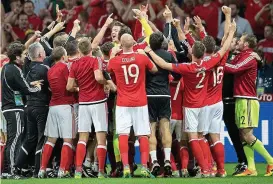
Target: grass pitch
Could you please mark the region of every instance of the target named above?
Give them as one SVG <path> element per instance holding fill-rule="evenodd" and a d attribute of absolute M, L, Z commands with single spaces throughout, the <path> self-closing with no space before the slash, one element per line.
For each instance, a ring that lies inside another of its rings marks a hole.
<path fill-rule="evenodd" d="M 194 183 L 201 184 L 273 184 L 273 177 L 265 177 L 263 176 L 266 170 L 266 164 L 256 164 L 258 175 L 257 177 L 233 177 L 231 176 L 234 170 L 235 164 L 226 164 L 226 168 L 228 175 L 226 178 L 207 178 L 201 179 L 187 178 L 188 179 L 182 178 L 162 178 L 150 179 L 134 178 L 130 179 L 116 178 L 98 179 L 94 178 L 73 179 L 75 178 L 65 179 L 35 179 L 13 180 L 0 180 L 1 184 L 196 184 Z M 140 174 L 138 169 L 135 174 L 137 176 Z"/>

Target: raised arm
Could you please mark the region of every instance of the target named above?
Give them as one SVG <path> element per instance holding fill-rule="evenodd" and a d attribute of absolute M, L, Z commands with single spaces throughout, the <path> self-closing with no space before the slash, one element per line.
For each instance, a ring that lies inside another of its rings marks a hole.
<path fill-rule="evenodd" d="M 56 24 L 54 28 L 44 35 L 44 37 L 48 38 L 49 39 L 55 34 L 65 28 L 65 26 L 64 28 L 65 22 L 61 22 L 57 24 Z"/>
<path fill-rule="evenodd" d="M 224 35 L 222 39 L 221 45 L 223 45 L 226 40 L 226 39 L 228 36 L 229 32 L 229 28 L 231 24 L 231 8 L 227 7 L 228 6 L 223 6 L 222 9 L 222 11 L 225 15 L 224 31 Z"/>
<path fill-rule="evenodd" d="M 94 39 L 91 46 L 92 46 L 92 50 L 93 49 L 97 48 L 103 38 L 105 34 L 105 33 L 113 21 L 113 19 L 111 18 L 113 14 L 110 14 L 107 19 L 105 23 L 102 28 L 101 28 L 99 32 Z"/>
<path fill-rule="evenodd" d="M 141 11 L 137 9 L 133 9 L 133 11 L 136 15 L 136 19 L 137 17 L 140 22 L 144 30 L 145 38 L 146 36 L 145 40 L 148 44 L 149 42 L 150 35 L 154 32 L 153 31 L 149 24 L 148 23 L 147 17 L 146 13 Z"/>
<path fill-rule="evenodd" d="M 264 23 L 264 21 L 262 17 L 262 16 L 265 12 L 270 11 L 270 4 L 265 4 L 267 5 L 263 6 L 263 8 L 256 14 L 254 18 L 257 24 L 258 23 L 259 24 L 260 22 L 260 24 Z"/>
<path fill-rule="evenodd" d="M 229 33 L 228 36 L 220 50 L 217 52 L 220 54 L 221 58 L 223 57 L 226 52 L 227 52 L 230 47 L 230 45 L 234 36 L 234 35 L 236 31 L 236 23 L 234 19 L 229 29 Z"/>

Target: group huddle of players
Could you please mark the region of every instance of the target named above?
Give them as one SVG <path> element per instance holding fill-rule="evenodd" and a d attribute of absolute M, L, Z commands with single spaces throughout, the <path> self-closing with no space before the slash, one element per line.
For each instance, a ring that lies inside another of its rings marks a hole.
<path fill-rule="evenodd" d="M 155 32 L 147 18 L 145 8 L 138 10 L 133 10 L 144 31 L 145 36 L 136 42 L 127 26 L 115 23 L 112 29 L 112 43 L 108 42 L 99 47 L 98 44 L 108 27 L 113 21 L 110 14 L 105 24 L 92 42 L 86 37 L 81 37 L 73 41 L 68 41 L 65 47 L 58 46 L 53 49 L 52 56 L 55 63 L 47 72 L 47 78 L 51 92 L 51 97 L 45 130 L 46 142 L 43 147 L 40 168 L 38 174 L 39 179 L 47 177 L 47 168 L 55 145 L 58 138 L 63 139 L 58 177 L 69 177 L 73 174 L 75 178 L 93 174 L 83 163 L 89 162 L 91 153 L 90 142 L 90 133 L 96 131 L 96 151 L 95 158 L 98 163 L 98 178 L 104 178 L 108 177 L 105 171 L 105 161 L 108 155 L 112 167 L 111 176 L 132 177 L 134 170 L 133 155 L 135 136 L 139 143 L 141 163 L 141 176 L 152 178 L 161 176 L 189 177 L 188 166 L 191 153 L 198 165 L 198 170 L 195 177 L 208 177 L 212 176 L 223 177 L 227 176 L 224 166 L 224 147 L 220 140 L 221 123 L 223 114 L 222 87 L 224 72 L 234 73 L 235 79 L 234 97 L 236 98 L 236 123 L 241 132 L 243 143 L 250 149 L 255 150 L 264 156 L 268 164 L 266 176 L 272 175 L 273 165 L 273 159 L 264 148 L 262 144 L 252 133 L 252 129 L 258 125 L 259 104 L 257 100 L 255 82 L 257 74 L 257 63 L 258 55 L 253 52 L 253 44 L 255 37 L 251 35 L 243 35 L 239 41 L 234 37 L 236 30 L 236 22 L 231 20 L 231 9 L 225 6 L 221 8 L 225 16 L 225 33 L 220 48 L 216 51 L 214 38 L 207 35 L 199 17 L 193 17 L 201 40 L 196 42 L 189 31 L 190 19 L 186 19 L 183 32 L 179 20 L 173 19 L 170 11 L 167 6 L 164 14 L 169 33 Z M 257 175 L 253 156 L 246 154 L 250 166 L 236 176 L 242 176 Z M 40 50 L 40 46 L 35 43 L 28 48 Z M 173 39 L 172 30 L 176 30 L 178 40 Z M 74 27 L 78 26 L 79 22 L 75 20 Z M 240 52 L 234 57 L 235 49 Z M 71 173 L 72 165 L 76 171 Z M 36 81 L 35 85 L 39 87 L 40 83 Z M 174 139 L 177 145 L 172 146 Z M 74 143 L 77 136 L 77 144 Z"/>

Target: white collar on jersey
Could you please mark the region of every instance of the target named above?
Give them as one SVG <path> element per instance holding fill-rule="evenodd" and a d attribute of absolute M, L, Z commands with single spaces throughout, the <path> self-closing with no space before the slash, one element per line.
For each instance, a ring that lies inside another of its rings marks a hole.
<path fill-rule="evenodd" d="M 131 54 L 135 52 L 132 51 L 130 52 L 124 52 L 121 54 Z"/>

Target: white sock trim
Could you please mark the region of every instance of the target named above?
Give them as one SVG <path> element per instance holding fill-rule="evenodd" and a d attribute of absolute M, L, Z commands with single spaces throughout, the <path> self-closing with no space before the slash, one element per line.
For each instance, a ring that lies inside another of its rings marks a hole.
<path fill-rule="evenodd" d="M 107 147 L 103 145 L 99 145 L 98 144 L 97 149 L 100 148 L 107 150 Z"/>
<path fill-rule="evenodd" d="M 5 146 L 6 144 L 1 142 L 0 145 L 1 146 Z"/>
<path fill-rule="evenodd" d="M 183 145 L 180 149 L 180 150 L 184 149 L 188 149 L 188 147 L 184 146 Z"/>
<path fill-rule="evenodd" d="M 54 147 L 56 145 L 52 143 L 47 141 L 46 144 L 52 147 Z"/>
<path fill-rule="evenodd" d="M 221 141 L 217 141 L 210 146 L 211 147 L 212 147 L 216 145 L 217 144 L 222 144 L 222 142 Z"/>
<path fill-rule="evenodd" d="M 82 141 L 80 141 L 76 144 L 82 144 L 86 146 L 86 142 Z"/>
<path fill-rule="evenodd" d="M 70 143 L 66 142 L 64 142 L 63 145 L 64 147 L 65 145 L 71 148 L 72 149 L 73 149 L 72 145 Z"/>
<path fill-rule="evenodd" d="M 189 142 L 195 141 L 199 141 L 199 139 L 193 139 L 189 140 Z"/>

